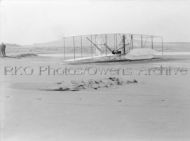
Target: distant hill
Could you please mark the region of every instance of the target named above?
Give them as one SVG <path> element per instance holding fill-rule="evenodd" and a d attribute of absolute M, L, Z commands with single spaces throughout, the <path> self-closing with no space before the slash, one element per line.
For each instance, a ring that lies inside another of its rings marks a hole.
<path fill-rule="evenodd" d="M 177 51 L 175 52 L 180 51 L 190 51 L 190 42 L 164 42 L 164 51 Z"/>
<path fill-rule="evenodd" d="M 39 47 L 63 47 L 64 43 L 64 41 L 60 39 L 59 40 L 51 41 L 52 42 L 39 43 L 35 43 L 30 46 Z"/>
<path fill-rule="evenodd" d="M 77 53 L 81 53 L 81 49 L 80 38 L 76 39 L 75 46 L 76 46 L 75 51 L 73 47 L 73 42 L 72 38 L 68 38 L 70 39 L 65 42 L 66 49 L 64 50 L 64 40 L 62 39 L 57 40 L 49 42 L 41 43 L 37 43 L 29 45 L 21 45 L 8 43 L 6 51 L 9 53 L 38 53 L 64 53 L 64 52 L 72 54 L 73 52 Z M 190 42 L 164 42 L 164 51 L 180 52 L 190 52 Z M 85 53 L 91 53 L 92 51 L 95 52 L 95 47 L 87 40 L 83 40 L 83 48 L 82 52 Z"/>
<path fill-rule="evenodd" d="M 164 42 L 164 50 L 167 51 L 190 51 L 190 42 Z M 34 44 L 31 46 L 38 47 L 64 47 L 64 41 L 62 39 L 58 40 L 44 43 L 40 43 Z M 73 44 L 72 40 L 70 40 L 65 43 L 66 45 L 66 47 L 72 47 L 73 45 Z M 83 42 L 84 46 L 88 47 L 90 46 L 90 42 L 88 40 L 84 40 Z M 76 39 L 76 46 L 80 46 L 80 42 L 79 40 L 77 41 Z"/>
<path fill-rule="evenodd" d="M 21 47 L 21 45 L 12 43 L 6 43 L 6 46 L 13 47 Z"/>

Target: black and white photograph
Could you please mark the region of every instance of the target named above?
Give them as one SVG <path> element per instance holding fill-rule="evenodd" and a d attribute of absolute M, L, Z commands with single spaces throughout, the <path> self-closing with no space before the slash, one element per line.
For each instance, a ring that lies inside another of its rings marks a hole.
<path fill-rule="evenodd" d="M 0 0 L 0 141 L 190 141 L 190 18 L 190 0 Z"/>

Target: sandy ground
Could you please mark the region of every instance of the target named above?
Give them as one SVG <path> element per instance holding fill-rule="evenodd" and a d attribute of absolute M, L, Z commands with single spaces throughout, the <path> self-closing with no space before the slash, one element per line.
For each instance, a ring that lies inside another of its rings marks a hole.
<path fill-rule="evenodd" d="M 1 137 L 2 141 L 127 141 L 125 140 L 134 141 L 190 141 L 190 86 L 189 88 L 190 75 L 189 71 L 190 65 L 190 56 L 183 56 L 165 57 L 162 59 L 147 61 L 100 63 L 93 64 L 67 65 L 59 58 L 37 57 L 29 57 L 23 58 L 0 58 L 0 72 L 1 112 Z M 103 88 L 96 90 L 88 89 L 77 91 L 52 91 L 38 90 L 56 86 L 56 83 L 63 81 L 68 82 L 73 80 L 77 81 L 95 79 L 100 80 L 111 76 L 126 80 L 131 80 L 136 79 L 138 83 L 129 85 L 115 86 L 107 88 Z M 102 75 L 98 74 L 92 75 L 88 74 L 82 75 L 65 75 L 61 74 L 49 75 L 45 72 L 39 76 L 39 66 L 55 68 L 89 68 L 118 68 L 131 70 L 134 74 L 110 74 Z M 33 75 L 26 75 L 26 72 L 18 71 L 16 75 L 11 71 L 5 74 L 5 66 L 9 69 L 19 66 L 24 67 L 28 66 L 34 70 Z M 154 71 L 148 75 L 146 70 L 160 66 L 172 69 L 171 74 L 162 74 L 158 71 Z"/>

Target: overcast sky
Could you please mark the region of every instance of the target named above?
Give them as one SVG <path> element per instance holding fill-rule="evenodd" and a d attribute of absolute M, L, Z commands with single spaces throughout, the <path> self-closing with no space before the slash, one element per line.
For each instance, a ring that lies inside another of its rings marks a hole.
<path fill-rule="evenodd" d="M 130 33 L 163 35 L 165 41 L 190 41 L 190 0 L 37 0 L 3 0 L 0 4 L 1 19 L 0 24 L 1 27 L 0 32 L 0 40 L 6 42 L 22 44 L 27 44 L 51 41 L 58 39 L 64 36 L 99 33 Z"/>

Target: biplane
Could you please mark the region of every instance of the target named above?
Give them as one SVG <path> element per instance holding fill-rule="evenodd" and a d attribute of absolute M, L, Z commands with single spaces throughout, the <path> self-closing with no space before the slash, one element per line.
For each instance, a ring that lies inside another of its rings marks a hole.
<path fill-rule="evenodd" d="M 163 38 L 159 36 L 147 35 L 127 34 L 116 34 L 112 35 L 110 39 L 108 41 L 108 35 L 110 38 L 110 35 L 104 34 L 105 35 L 100 35 L 82 36 L 80 41 L 81 45 L 80 48 L 84 50 L 87 50 L 87 48 L 91 48 L 91 50 L 93 49 L 90 56 L 80 55 L 82 56 L 77 56 L 76 49 L 76 39 L 80 37 L 73 37 L 74 53 L 74 57 L 71 59 L 67 59 L 66 62 L 92 62 L 113 61 L 123 61 L 127 60 L 131 61 L 136 60 L 141 60 L 157 58 L 161 56 L 163 51 Z M 159 41 L 153 41 L 157 38 L 162 39 Z M 84 41 L 90 45 L 86 46 L 84 45 Z M 120 38 L 116 40 L 114 39 L 119 36 L 120 36 Z M 159 51 L 157 48 L 155 47 L 159 47 Z M 95 38 L 95 37 L 99 37 L 100 38 Z M 114 45 L 116 46 L 118 47 L 114 47 Z M 81 51 L 81 53 L 83 52 L 85 51 Z M 83 40 L 83 45 L 82 43 Z"/>

